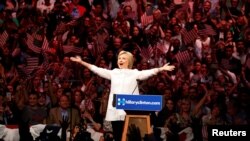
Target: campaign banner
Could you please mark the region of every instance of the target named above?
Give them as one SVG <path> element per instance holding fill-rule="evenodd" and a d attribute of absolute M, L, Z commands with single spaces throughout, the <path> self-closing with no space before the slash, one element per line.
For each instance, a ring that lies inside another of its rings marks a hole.
<path fill-rule="evenodd" d="M 162 108 L 162 96 L 160 95 L 131 95 L 117 94 L 115 99 L 116 101 L 116 109 L 130 110 L 147 111 L 160 111 Z"/>

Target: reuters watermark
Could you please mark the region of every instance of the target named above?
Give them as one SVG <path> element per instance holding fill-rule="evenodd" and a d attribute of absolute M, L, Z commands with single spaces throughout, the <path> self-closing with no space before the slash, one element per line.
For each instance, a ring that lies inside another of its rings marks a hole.
<path fill-rule="evenodd" d="M 212 136 L 240 136 L 245 137 L 247 135 L 247 131 L 235 131 L 231 129 L 228 131 L 221 131 L 218 129 L 212 129 Z"/>
<path fill-rule="evenodd" d="M 250 141 L 250 137 L 249 126 L 247 125 L 223 125 L 225 126 L 219 125 L 221 126 L 208 126 L 208 140 L 222 139 L 226 138 L 225 139 L 231 138 L 229 139 L 241 139 L 238 141 Z"/>

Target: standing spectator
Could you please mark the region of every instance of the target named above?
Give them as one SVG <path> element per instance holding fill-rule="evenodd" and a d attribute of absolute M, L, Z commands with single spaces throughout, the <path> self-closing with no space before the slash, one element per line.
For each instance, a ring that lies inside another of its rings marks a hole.
<path fill-rule="evenodd" d="M 14 122 L 14 118 L 16 117 L 13 116 L 13 112 L 12 112 L 10 103 L 11 101 L 4 99 L 6 98 L 2 95 L 0 95 L 0 124 L 6 125 L 11 124 L 15 123 Z"/>
<path fill-rule="evenodd" d="M 245 47 L 244 42 L 243 40 L 238 40 L 236 43 L 236 50 L 233 54 L 232 56 L 236 58 L 241 61 L 241 64 L 244 65 L 246 61 L 247 51 Z"/>
<path fill-rule="evenodd" d="M 70 100 L 68 96 L 66 95 L 62 95 L 60 98 L 59 102 L 59 106 L 51 109 L 49 113 L 48 119 L 47 123 L 50 124 L 54 124 L 60 126 L 60 122 L 61 122 L 63 118 L 67 118 L 68 119 L 70 124 L 69 129 L 71 129 L 76 125 L 79 123 L 80 119 L 79 112 L 75 109 L 70 107 Z"/>
<path fill-rule="evenodd" d="M 71 104 L 73 105 L 71 106 L 79 110 L 80 112 L 80 106 L 83 99 L 83 93 L 79 90 L 75 90 L 73 93 L 73 99 Z"/>
<path fill-rule="evenodd" d="M 174 101 L 171 99 L 167 99 L 164 106 L 160 112 L 158 113 L 156 121 L 157 121 L 155 126 L 158 127 L 163 127 L 166 122 L 167 122 L 168 118 L 172 116 L 176 111 L 174 110 L 176 109 Z"/>
<path fill-rule="evenodd" d="M 208 131 L 206 130 L 207 128 L 207 126 L 212 125 L 225 125 L 226 123 L 223 119 L 222 110 L 221 112 L 221 107 L 215 104 L 216 105 L 213 105 L 211 112 L 203 116 L 202 119 L 203 132 Z M 206 141 L 207 141 L 207 137 L 206 135 L 205 137 L 206 133 L 203 133 L 203 140 Z M 205 131 L 204 130 L 205 128 Z"/>
<path fill-rule="evenodd" d="M 190 107 L 191 109 L 191 104 L 189 100 L 187 99 L 183 99 L 179 101 L 180 103 L 179 110 L 181 110 L 177 113 L 176 113 L 169 117 L 165 125 L 165 127 L 169 128 L 172 134 L 167 137 L 170 141 L 175 141 L 180 139 L 179 135 L 177 134 L 181 131 L 186 128 L 191 127 L 192 122 L 191 118 Z"/>
<path fill-rule="evenodd" d="M 143 30 L 137 26 L 133 26 L 132 29 L 131 37 L 131 41 L 139 45 L 139 47 L 146 47 L 147 45 L 147 40 L 143 33 Z"/>
<path fill-rule="evenodd" d="M 239 75 L 241 71 L 241 65 L 242 67 L 240 60 L 239 60 L 232 56 L 233 52 L 233 46 L 230 45 L 226 47 L 224 56 L 222 58 L 220 62 L 221 66 L 226 69 L 234 73 L 236 74 L 234 75 Z"/>
<path fill-rule="evenodd" d="M 29 121 L 30 126 L 31 125 L 40 124 L 44 124 L 47 116 L 47 110 L 40 107 L 39 108 L 38 101 L 38 95 L 35 93 L 31 93 L 28 97 L 28 106 L 25 106 L 23 110 L 22 117 L 23 119 L 21 120 L 25 121 Z"/>
<path fill-rule="evenodd" d="M 104 59 L 107 65 L 108 69 L 113 69 L 117 67 L 117 65 L 115 61 L 116 56 L 115 55 L 114 51 L 113 50 L 109 48 L 109 50 L 108 48 L 104 54 Z"/>

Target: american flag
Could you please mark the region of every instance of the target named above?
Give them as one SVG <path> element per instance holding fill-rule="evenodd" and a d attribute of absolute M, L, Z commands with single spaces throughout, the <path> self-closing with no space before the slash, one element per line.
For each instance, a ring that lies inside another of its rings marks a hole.
<path fill-rule="evenodd" d="M 42 49 L 42 50 L 46 52 L 47 51 L 49 50 L 49 43 L 46 36 L 45 36 L 43 40 Z"/>
<path fill-rule="evenodd" d="M 145 27 L 150 24 L 153 23 L 153 15 L 147 15 L 145 12 L 141 17 L 141 23 L 142 27 Z"/>
<path fill-rule="evenodd" d="M 32 34 L 32 36 L 36 39 L 40 41 L 44 40 L 43 39 L 43 37 L 42 33 L 41 33 L 38 31 Z"/>
<path fill-rule="evenodd" d="M 165 43 L 163 42 L 158 42 L 156 48 L 157 46 L 157 50 L 158 49 L 163 53 L 167 53 L 168 49 L 168 48 L 165 47 Z"/>
<path fill-rule="evenodd" d="M 43 41 L 42 49 L 43 61 L 42 66 L 41 64 L 40 69 L 43 69 L 45 71 L 49 69 L 49 57 L 47 53 L 45 52 L 49 50 L 49 43 L 46 37 L 45 37 Z"/>
<path fill-rule="evenodd" d="M 33 71 L 37 69 L 39 64 L 39 58 L 37 57 L 26 57 L 26 59 L 25 57 L 26 61 L 25 65 L 23 65 L 17 69 L 18 73 L 21 78 L 26 78 L 31 75 Z"/>
<path fill-rule="evenodd" d="M 211 25 L 205 24 L 205 26 L 204 24 L 205 28 L 199 30 L 198 33 L 200 35 L 204 35 L 213 36 L 217 34 L 217 32 L 213 29 Z"/>
<path fill-rule="evenodd" d="M 40 53 L 42 49 L 41 48 L 41 47 L 36 46 L 34 43 L 34 37 L 32 35 L 28 34 L 27 35 L 27 44 L 28 48 L 32 50 L 32 51 L 36 53 Z"/>
<path fill-rule="evenodd" d="M 43 57 L 43 61 L 41 65 L 37 67 L 36 71 L 34 72 L 37 73 L 41 72 L 46 73 L 50 68 L 49 57 L 47 53 L 43 51 L 41 52 Z"/>
<path fill-rule="evenodd" d="M 41 28 L 39 29 L 31 35 L 35 38 L 34 39 L 33 44 L 37 46 L 38 47 L 42 47 L 44 36 L 44 28 Z"/>
<path fill-rule="evenodd" d="M 107 48 L 102 45 L 93 45 L 91 49 L 90 47 L 90 51 L 92 55 L 92 56 L 96 57 L 101 56 L 106 49 Z"/>
<path fill-rule="evenodd" d="M 39 58 L 37 57 L 27 57 L 26 60 L 26 72 L 29 74 L 38 67 L 39 63 Z"/>
<path fill-rule="evenodd" d="M 188 50 L 187 50 L 180 52 L 175 55 L 174 58 L 180 63 L 185 63 L 191 60 L 191 55 L 190 55 Z"/>
<path fill-rule="evenodd" d="M 186 1 L 183 5 L 182 3 L 181 7 L 177 10 L 180 11 L 186 11 L 190 8 L 189 5 L 189 1 L 187 0 Z"/>
<path fill-rule="evenodd" d="M 4 32 L 0 34 L 0 47 L 3 47 L 5 44 L 7 40 L 9 35 L 8 34 L 6 30 L 4 31 L 2 31 Z"/>
<path fill-rule="evenodd" d="M 198 34 L 196 30 L 194 28 L 188 31 L 186 30 L 188 29 L 184 28 L 183 29 L 182 28 L 180 32 L 183 38 L 184 44 L 186 44 L 190 43 L 195 40 L 198 36 Z"/>
<path fill-rule="evenodd" d="M 77 20 L 72 20 L 66 23 L 64 22 L 60 22 L 57 26 L 55 31 L 54 32 L 55 35 L 59 35 L 64 33 L 71 27 L 75 26 L 78 22 Z"/>
<path fill-rule="evenodd" d="M 74 53 L 78 54 L 82 52 L 83 50 L 84 49 L 80 47 L 76 47 L 72 45 L 64 45 L 63 48 L 64 54 L 70 53 Z"/>
<path fill-rule="evenodd" d="M 141 57 L 142 57 L 147 60 L 149 60 L 150 59 L 152 55 L 154 50 L 152 46 L 148 46 L 150 47 L 143 47 L 140 49 L 140 53 Z"/>

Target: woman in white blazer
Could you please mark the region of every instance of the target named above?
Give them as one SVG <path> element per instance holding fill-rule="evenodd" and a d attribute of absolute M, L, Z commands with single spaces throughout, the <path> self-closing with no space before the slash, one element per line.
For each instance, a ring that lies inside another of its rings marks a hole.
<path fill-rule="evenodd" d="M 175 67 L 171 65 L 168 64 L 170 63 L 165 64 L 163 67 L 140 71 L 136 69 L 132 69 L 134 61 L 133 55 L 129 52 L 125 51 L 121 51 L 118 55 L 118 58 L 117 63 L 119 68 L 116 68 L 112 70 L 101 68 L 83 61 L 79 56 L 74 57 L 70 57 L 71 61 L 77 62 L 81 64 L 89 69 L 93 72 L 101 77 L 111 80 L 111 88 L 108 103 L 107 111 L 106 115 L 105 120 L 110 121 L 111 121 L 113 129 L 115 141 L 121 141 L 123 126 L 126 113 L 124 110 L 118 109 L 117 109 L 112 105 L 113 99 L 114 94 L 132 94 L 139 95 L 139 91 L 137 81 L 140 80 L 144 80 L 162 71 L 172 71 Z"/>

